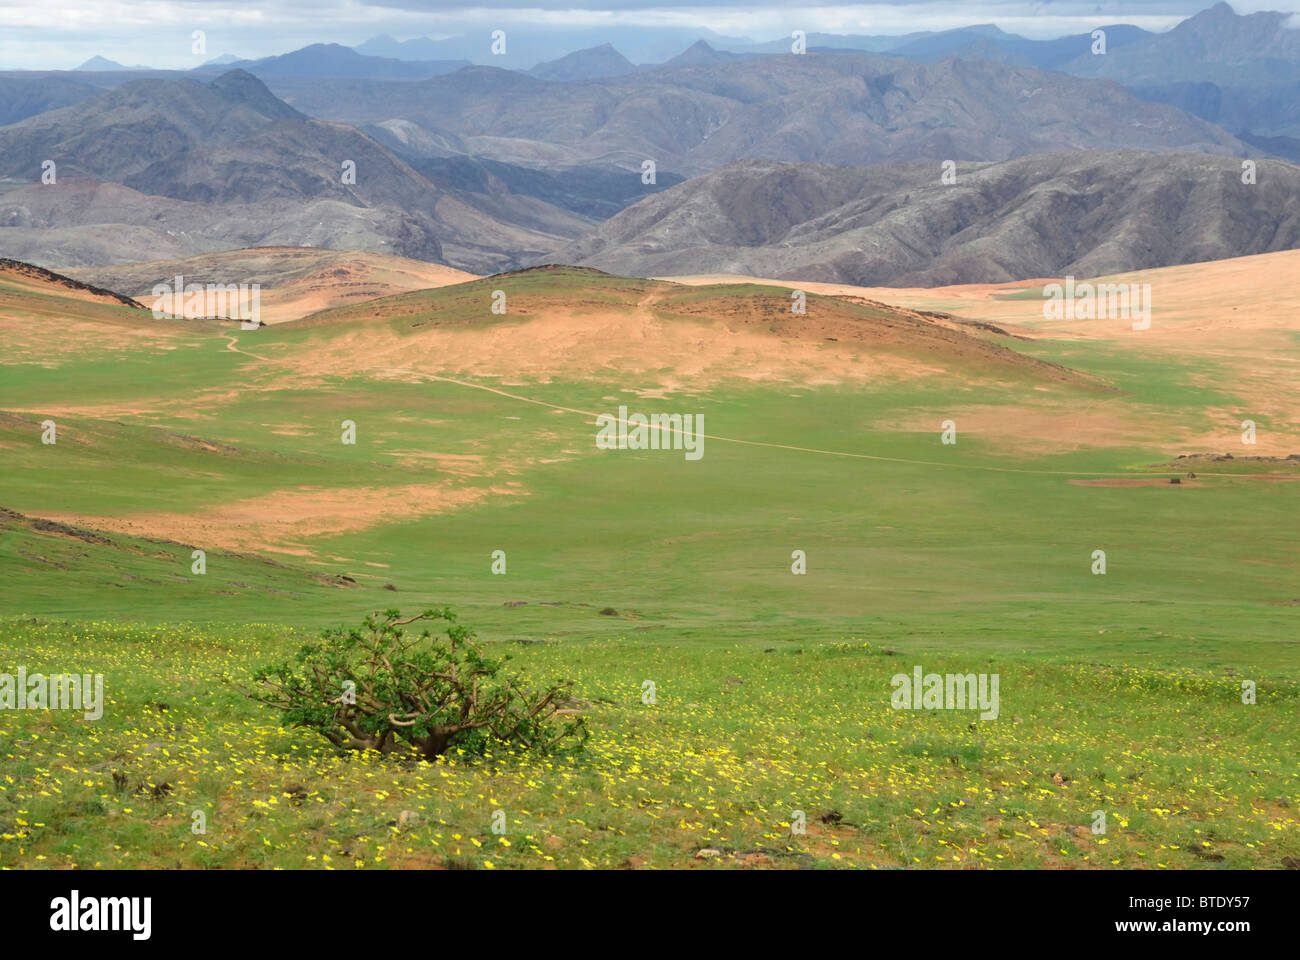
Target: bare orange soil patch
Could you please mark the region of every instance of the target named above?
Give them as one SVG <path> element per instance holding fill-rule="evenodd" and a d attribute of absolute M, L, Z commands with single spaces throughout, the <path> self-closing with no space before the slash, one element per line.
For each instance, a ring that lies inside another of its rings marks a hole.
<path fill-rule="evenodd" d="M 1034 330 L 1020 325 L 1022 321 L 1034 319 L 1034 314 L 1018 304 L 1007 308 L 999 298 L 1005 295 L 1040 286 L 1054 280 L 1027 280 L 998 284 L 975 284 L 930 288 L 867 287 L 844 284 L 804 281 L 782 280 L 726 274 L 702 274 L 660 278 L 673 282 L 696 286 L 720 283 L 749 283 L 799 289 L 813 294 L 877 302 L 910 310 L 952 314 L 958 318 L 994 324 L 1014 335 L 1031 336 Z M 1041 304 L 1035 303 L 1040 319 Z"/>
<path fill-rule="evenodd" d="M 83 302 L 115 306 L 131 306 L 124 303 L 122 297 L 107 289 L 94 289 L 58 271 L 47 271 L 43 268 L 18 261 L 0 261 L 0 279 L 6 286 L 31 294 L 51 295 Z"/>
<path fill-rule="evenodd" d="M 678 298 L 670 285 L 659 284 L 639 299 L 619 306 L 600 301 L 568 302 L 554 296 L 538 303 L 512 299 L 509 319 L 499 322 L 439 322 L 437 307 L 408 332 L 393 329 L 385 320 L 411 318 L 411 302 L 394 303 L 391 316 L 380 309 L 358 311 L 355 321 L 329 318 L 335 329 L 283 360 L 292 370 L 337 375 L 369 374 L 411 380 L 430 375 L 496 378 L 505 383 L 540 383 L 556 378 L 587 378 L 614 375 L 645 397 L 701 388 L 726 380 L 799 383 L 809 385 L 925 377 L 981 366 L 980 376 L 992 376 L 997 369 L 1035 367 L 1042 376 L 1076 380 L 1070 372 L 1045 366 L 903 312 L 874 317 L 842 304 L 818 317 L 795 317 L 780 297 Z"/>
<path fill-rule="evenodd" d="M 1055 403 L 1049 398 L 1042 398 L 1033 405 L 1013 406 L 980 405 L 937 410 L 926 414 L 912 415 L 901 421 L 894 417 L 876 424 L 877 429 L 899 429 L 917 432 L 933 432 L 938 443 L 942 420 L 951 419 L 956 426 L 958 443 L 967 438 L 994 444 L 1003 452 L 1014 455 L 1048 452 L 1066 453 L 1088 448 L 1149 444 L 1152 438 L 1150 421 L 1137 417 L 1122 399 L 1101 399 L 1081 409 L 1078 404 Z"/>
<path fill-rule="evenodd" d="M 170 349 L 175 331 L 157 329 L 149 312 L 127 307 L 109 297 L 22 275 L 14 276 L 0 269 L 0 337 L 5 347 L 0 354 L 0 364 L 30 363 L 57 367 L 70 354 L 101 354 L 108 350 L 124 353 L 142 350 Z"/>
<path fill-rule="evenodd" d="M 1194 346 L 1203 335 L 1217 342 L 1230 335 L 1253 331 L 1300 330 L 1300 287 L 1294 281 L 1300 274 L 1300 249 L 1245 257 L 1140 271 L 1098 278 L 1075 278 L 1095 283 L 1150 283 L 1152 316 L 1150 330 L 1133 331 L 1131 321 L 1123 318 L 1051 320 L 1044 318 L 1042 288 L 1065 278 L 1032 278 L 1000 284 L 974 284 L 929 288 L 887 288 L 717 275 L 699 275 L 667 278 L 675 282 L 697 285 L 724 282 L 745 282 L 790 287 L 833 296 L 856 296 L 914 309 L 952 313 L 966 319 L 1023 327 L 1021 331 L 1104 339 L 1141 337 L 1143 341 L 1171 341 L 1170 345 Z M 1030 294 L 1022 298 L 1008 299 L 1014 294 Z"/>
<path fill-rule="evenodd" d="M 304 556 L 313 554 L 309 541 L 319 538 L 358 531 L 374 525 L 437 514 L 483 501 L 487 498 L 522 494 L 517 484 L 488 487 L 454 487 L 446 484 L 426 483 L 387 488 L 373 487 L 347 488 L 302 487 L 278 490 L 189 513 L 163 512 L 122 516 L 93 516 L 69 512 L 45 513 L 45 519 L 137 536 L 161 538 L 203 548 L 278 552 Z"/>
<path fill-rule="evenodd" d="M 446 266 L 379 253 L 359 251 L 334 251 L 315 248 L 270 247 L 245 249 L 197 256 L 179 260 L 137 264 L 121 268 L 121 278 L 115 281 L 120 286 L 130 286 L 132 297 L 149 307 L 170 305 L 167 297 L 153 297 L 154 283 L 173 283 L 177 274 L 195 282 L 260 283 L 261 321 L 271 324 L 297 319 L 317 311 L 415 290 L 435 288 L 477 279 L 473 274 Z M 109 269 L 76 271 L 72 273 L 100 276 Z"/>
<path fill-rule="evenodd" d="M 405 450 L 386 451 L 386 454 L 406 463 L 415 464 L 427 461 L 434 461 L 441 472 L 467 476 L 485 476 L 484 458 L 480 455 L 459 455 L 427 451 Z"/>
<path fill-rule="evenodd" d="M 1209 361 L 1216 367 L 1203 385 L 1238 399 L 1238 404 L 1198 411 L 1222 427 L 1174 434 L 1151 423 L 1146 440 L 1158 436 L 1162 445 L 1177 444 L 1190 449 L 1239 449 L 1243 419 L 1262 423 L 1253 452 L 1277 456 L 1300 450 L 1300 354 L 1295 345 L 1300 327 L 1300 249 L 1232 259 L 1148 270 L 1101 278 L 1076 278 L 1096 283 L 1149 284 L 1151 319 L 1149 330 L 1133 331 L 1131 318 L 1046 320 L 1043 311 L 1042 286 L 1064 278 L 1037 278 L 1001 284 L 976 284 L 935 288 L 883 288 L 712 275 L 669 278 L 677 282 L 695 285 L 723 282 L 747 282 L 798 288 L 813 293 L 872 300 L 916 310 L 946 313 L 960 320 L 991 324 L 1013 335 L 1042 338 L 1104 341 L 1176 364 Z M 1188 373 L 1193 383 L 1200 374 Z"/>
<path fill-rule="evenodd" d="M 962 319 L 993 323 L 1013 333 L 1094 339 L 1118 339 L 1140 348 L 1151 345 L 1202 353 L 1206 347 L 1223 348 L 1228 356 L 1255 343 L 1254 336 L 1263 335 L 1272 347 L 1294 342 L 1274 335 L 1279 331 L 1300 331 L 1300 286 L 1293 281 L 1300 273 L 1300 249 L 1240 258 L 1141 271 L 1089 279 L 1089 283 L 1150 284 L 1151 322 L 1149 330 L 1133 331 L 1131 318 L 1045 319 L 1041 288 L 1064 278 L 1036 278 L 1000 284 L 976 284 L 930 288 L 888 288 L 773 280 L 734 276 L 704 275 L 670 278 L 675 282 L 697 285 L 722 282 L 745 282 L 797 288 L 828 295 L 869 299 L 912 309 L 950 313 Z M 1290 362 L 1299 365 L 1292 345 Z"/>
<path fill-rule="evenodd" d="M 835 356 L 817 344 L 782 341 L 763 334 L 735 332 L 718 323 L 685 330 L 642 314 L 615 312 L 580 316 L 551 314 L 535 321 L 469 330 L 453 329 L 424 331 L 417 337 L 404 337 L 374 328 L 343 335 L 308 349 L 291 362 L 301 370 L 346 376 L 381 367 L 385 376 L 418 378 L 422 372 L 497 378 L 526 377 L 526 381 L 541 382 L 557 376 L 589 376 L 612 371 L 622 375 L 654 375 L 656 384 L 667 390 L 702 386 L 728 377 L 755 381 L 788 380 L 814 383 L 910 376 L 939 370 L 901 357 Z"/>

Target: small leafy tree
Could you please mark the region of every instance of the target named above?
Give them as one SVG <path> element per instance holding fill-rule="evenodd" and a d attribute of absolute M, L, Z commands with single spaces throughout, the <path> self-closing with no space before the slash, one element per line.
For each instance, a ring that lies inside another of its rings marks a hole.
<path fill-rule="evenodd" d="M 539 693 L 523 689 L 518 678 L 501 674 L 507 658 L 487 659 L 473 642 L 473 635 L 446 607 L 430 609 L 404 620 L 395 609 L 368 615 L 359 628 L 325 630 L 318 640 L 304 645 L 293 661 L 263 667 L 254 674 L 254 686 L 239 688 L 251 699 L 284 711 L 284 725 L 311 728 L 340 748 L 392 752 L 404 743 L 429 760 L 454 747 L 482 755 L 494 740 L 544 752 L 580 749 L 589 735 L 581 718 L 555 716 L 567 701 L 570 682 L 556 684 Z M 440 636 L 425 628 L 417 635 L 403 629 L 416 622 L 442 623 Z"/>

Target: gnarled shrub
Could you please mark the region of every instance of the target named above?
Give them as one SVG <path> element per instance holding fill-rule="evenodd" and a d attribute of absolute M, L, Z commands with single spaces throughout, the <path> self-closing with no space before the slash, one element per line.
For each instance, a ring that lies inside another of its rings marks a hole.
<path fill-rule="evenodd" d="M 285 725 L 313 729 L 340 748 L 391 752 L 406 746 L 429 760 L 455 747 L 481 755 L 493 741 L 506 741 L 518 748 L 541 751 L 576 750 L 584 744 L 588 734 L 581 718 L 555 716 L 568 699 L 569 681 L 536 693 L 521 686 L 518 678 L 502 673 L 506 659 L 485 659 L 467 627 L 458 623 L 450 608 L 434 608 L 404 620 L 396 609 L 368 615 L 359 628 L 331 629 L 301 649 L 294 661 L 263 667 L 254 674 L 254 686 L 240 688 L 250 698 L 283 711 Z M 403 629 L 416 622 L 436 623 L 442 630 L 434 634 L 426 627 L 418 635 Z"/>

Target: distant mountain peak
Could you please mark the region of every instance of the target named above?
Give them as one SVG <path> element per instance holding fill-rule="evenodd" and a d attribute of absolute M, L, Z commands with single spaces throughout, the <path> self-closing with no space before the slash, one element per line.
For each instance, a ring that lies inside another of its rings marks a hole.
<path fill-rule="evenodd" d="M 246 105 L 262 115 L 274 119 L 301 119 L 302 115 L 272 93 L 262 81 L 244 69 L 235 68 L 220 75 L 209 83 L 210 88 L 224 99 Z"/>
<path fill-rule="evenodd" d="M 605 43 L 598 46 L 577 51 L 555 60 L 537 64 L 529 73 L 541 79 L 564 82 L 599 79 L 633 73 L 637 68 L 610 43 Z"/>
<path fill-rule="evenodd" d="M 664 66 L 679 66 L 710 65 L 735 59 L 738 55 L 733 53 L 717 50 L 704 39 L 699 39 L 679 55 L 667 61 Z"/>
<path fill-rule="evenodd" d="M 1194 26 L 1212 26 L 1218 23 L 1237 23 L 1247 21 L 1259 23 L 1263 21 L 1282 21 L 1291 16 L 1291 13 L 1280 13 L 1275 10 L 1258 10 L 1254 13 L 1238 13 L 1230 5 L 1220 1 L 1212 7 L 1207 7 L 1199 13 L 1193 14 L 1177 26 L 1179 27 Z"/>
<path fill-rule="evenodd" d="M 79 71 L 122 71 L 131 69 L 122 64 L 99 55 L 96 55 L 83 63 L 75 69 Z"/>
<path fill-rule="evenodd" d="M 1230 4 L 1221 0 L 1220 1 L 1184 20 L 1175 29 L 1185 28 L 1192 29 L 1212 28 L 1228 24 L 1237 25 L 1249 21 L 1258 26 L 1286 20 L 1291 14 L 1274 11 L 1258 11 L 1248 14 L 1238 14 Z"/>
<path fill-rule="evenodd" d="M 358 49 L 335 43 L 316 43 L 287 53 L 251 61 L 237 61 L 239 65 L 258 77 L 267 78 L 303 77 L 419 79 L 453 71 L 467 65 L 469 61 L 409 61 L 362 52 Z"/>

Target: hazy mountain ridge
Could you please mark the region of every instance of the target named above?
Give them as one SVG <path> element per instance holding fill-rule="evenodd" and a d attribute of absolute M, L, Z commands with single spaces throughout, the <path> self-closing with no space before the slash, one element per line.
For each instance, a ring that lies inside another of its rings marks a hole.
<path fill-rule="evenodd" d="M 1259 12 L 1238 16 L 1228 4 L 1221 2 L 1185 20 L 1168 32 L 1153 34 L 1117 48 L 1109 47 L 1105 56 L 1094 56 L 1085 51 L 1063 66 L 1065 71 L 1078 76 L 1105 77 L 1127 84 L 1194 82 L 1246 85 L 1253 82 L 1265 84 L 1300 80 L 1300 29 L 1286 27 L 1293 15 L 1279 12 Z"/>
<path fill-rule="evenodd" d="M 310 119 L 276 98 L 252 75 L 236 69 L 206 84 L 190 78 L 135 81 L 89 100 L 0 129 L 0 175 L 31 185 L 10 190 L 0 203 L 0 249 L 25 259 L 71 267 L 118 261 L 129 250 L 128 258 L 157 259 L 206 250 L 266 244 L 345 246 L 452 264 L 478 272 L 509 266 L 530 248 L 538 254 L 587 229 L 587 220 L 529 197 L 514 197 L 499 183 L 494 198 L 471 197 L 435 184 L 371 138 L 349 126 Z M 81 238 L 58 237 L 62 257 L 44 245 L 56 239 L 41 232 L 113 225 L 120 239 L 110 244 L 104 232 L 90 229 Z M 44 158 L 57 162 L 57 184 L 37 184 Z M 343 161 L 355 163 L 355 183 L 343 183 Z M 134 238 L 120 236 L 129 227 Z"/>
<path fill-rule="evenodd" d="M 48 111 L 71 105 L 98 94 L 98 89 L 80 80 L 61 76 L 33 78 L 11 76 L 0 76 L 0 127 L 12 124 Z"/>
<path fill-rule="evenodd" d="M 932 64 L 857 53 L 759 57 L 709 65 L 659 69 L 575 84 L 550 83 L 514 72 L 480 66 L 413 83 L 353 80 L 319 83 L 290 78 L 271 82 L 272 89 L 309 115 L 355 123 L 406 123 L 445 152 L 462 152 L 515 164 L 570 166 L 605 162 L 639 171 L 644 160 L 653 159 L 659 169 L 692 175 L 744 158 L 860 165 L 928 159 L 997 160 L 1055 149 L 1180 149 L 1245 154 L 1248 147 L 1221 129 L 1176 109 L 1141 101 L 1116 84 L 981 61 L 953 60 Z"/>
<path fill-rule="evenodd" d="M 1184 20 L 1168 32 L 1152 33 L 1125 22 L 1096 25 L 1105 35 L 1105 55 L 1095 54 L 1092 30 L 1050 39 L 1031 39 L 985 23 L 899 35 L 806 34 L 807 51 L 866 52 L 931 64 L 950 59 L 976 59 L 1085 77 L 1113 79 L 1154 102 L 1178 105 L 1228 129 L 1264 135 L 1294 135 L 1294 94 L 1277 87 L 1300 82 L 1300 31 L 1286 13 L 1266 12 L 1238 15 L 1227 4 L 1219 3 Z M 282 54 L 255 59 L 216 58 L 193 70 L 209 76 L 230 64 L 263 78 L 372 79 L 416 79 L 445 74 L 473 64 L 504 68 L 559 82 L 582 82 L 666 67 L 719 63 L 740 57 L 789 55 L 792 43 L 788 36 L 761 42 L 721 36 L 705 29 L 647 27 L 635 31 L 614 26 L 566 31 L 509 31 L 505 52 L 496 55 L 491 36 L 465 35 L 435 41 L 424 37 L 400 42 L 384 35 L 353 47 L 320 42 Z M 113 86 L 148 72 L 173 75 L 181 72 L 127 66 L 95 56 L 75 70 L 97 86 Z M 1213 83 L 1229 108 L 1204 112 L 1188 105 L 1180 86 Z"/>
<path fill-rule="evenodd" d="M 997 282 L 1070 273 L 1083 277 L 1300 247 L 1300 168 L 1276 160 L 1259 163 L 1257 185 L 1242 184 L 1240 162 L 1229 158 L 1182 154 L 1069 152 L 1027 157 L 993 164 L 959 165 L 956 184 L 941 183 L 939 163 L 882 166 L 863 169 L 746 160 L 694 179 L 625 210 L 561 253 L 565 260 L 617 273 L 634 270 L 650 275 L 728 273 L 866 285 L 931 286 L 971 282 Z"/>
<path fill-rule="evenodd" d="M 539 64 L 528 71 L 530 75 L 540 79 L 561 82 L 579 82 L 585 80 L 627 75 L 636 71 L 637 67 L 608 43 L 597 47 L 576 51 L 558 59 Z"/>
<path fill-rule="evenodd" d="M 365 55 L 343 45 L 319 43 L 280 55 L 253 60 L 236 60 L 225 63 L 205 64 L 195 71 L 225 71 L 237 67 L 263 79 L 282 76 L 405 79 L 417 79 L 451 72 L 470 65 L 469 60 L 455 59 L 416 61 Z"/>
<path fill-rule="evenodd" d="M 561 249 L 625 258 L 630 248 L 661 256 L 656 244 L 691 249 L 701 224 L 661 216 L 640 242 L 622 232 L 641 215 L 628 207 L 673 187 L 656 210 L 679 200 L 697 212 L 705 209 L 685 177 L 727 172 L 708 189 L 754 177 L 732 200 L 761 208 L 742 229 L 735 216 L 715 240 L 720 251 L 774 244 L 784 265 L 797 248 L 817 270 L 965 276 L 968 262 L 1001 276 L 1027 262 L 1003 233 L 990 237 L 990 248 L 954 259 L 954 241 L 916 233 L 918 259 L 894 250 L 918 225 L 884 208 L 872 190 L 914 188 L 901 166 L 920 164 L 924 204 L 938 216 L 946 200 L 926 182 L 941 161 L 994 163 L 1069 150 L 1197 151 L 1234 156 L 1300 156 L 1300 85 L 1226 88 L 1204 80 L 1136 87 L 1148 103 L 1115 82 L 1037 69 L 1085 62 L 1128 83 L 1142 49 L 1183 56 L 1219 41 L 1214 70 L 1237 64 L 1283 22 L 1277 14 L 1238 16 L 1222 3 L 1159 35 L 1124 25 L 1107 26 L 1108 53 L 1093 57 L 1088 33 L 1044 41 L 1029 40 L 987 24 L 893 38 L 808 35 L 810 53 L 796 57 L 776 44 L 735 46 L 699 38 L 663 63 L 637 66 L 610 42 L 574 51 L 524 72 L 434 58 L 451 49 L 442 41 L 311 46 L 230 69 L 213 61 L 191 72 L 0 75 L 13 123 L 0 132 L 0 252 L 54 266 L 96 265 L 264 244 L 352 247 L 435 261 L 483 274 L 554 256 Z M 866 267 L 839 246 L 872 216 L 881 216 L 894 237 Z M 781 177 L 795 199 L 771 191 L 772 176 L 741 161 L 772 161 L 809 167 Z M 1268 51 L 1300 61 L 1299 32 L 1268 39 Z M 983 209 L 965 233 L 1004 229 Z M 58 163 L 59 183 L 37 184 L 44 159 Z M 1191 256 L 1182 246 L 1159 241 L 1157 259 Z M 985 182 L 995 174 L 979 171 L 987 190 L 1014 204 L 1023 199 Z M 890 46 L 889 57 L 834 45 Z M 341 180 L 343 160 L 356 163 L 356 183 Z M 529 40 L 512 32 L 512 64 Z M 1237 239 L 1209 245 L 1237 256 Z M 1027 173 L 1067 176 L 1035 162 Z M 1061 260 L 1091 264 L 1087 248 Z M 846 169 L 835 175 L 810 170 L 821 163 Z M 642 179 L 646 160 L 655 163 L 654 184 Z M 1142 259 L 1127 246 L 1117 260 Z M 1066 177 L 1077 191 L 1094 185 Z M 1236 138 L 1213 120 L 1242 130 Z M 605 229 L 593 225 L 622 211 Z"/>

